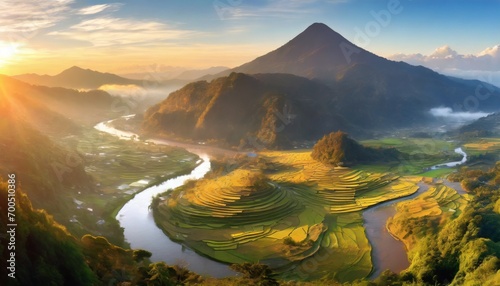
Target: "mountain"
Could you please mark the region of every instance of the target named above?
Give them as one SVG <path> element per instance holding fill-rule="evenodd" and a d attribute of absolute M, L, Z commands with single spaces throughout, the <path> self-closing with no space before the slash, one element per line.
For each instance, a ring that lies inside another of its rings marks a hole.
<path fill-rule="evenodd" d="M 186 84 L 186 81 L 190 81 L 198 79 L 202 77 L 209 76 L 220 73 L 224 71 L 229 70 L 229 68 L 224 66 L 217 66 L 204 69 L 189 69 L 184 67 L 158 66 L 154 66 L 149 68 L 144 68 L 147 72 L 140 72 L 121 74 L 126 78 L 142 80 L 151 78 L 158 79 L 163 82 L 167 81 L 173 83 L 182 83 Z"/>
<path fill-rule="evenodd" d="M 458 133 L 462 135 L 474 136 L 475 137 L 498 136 L 500 133 L 500 113 L 495 113 L 489 115 L 485 117 L 480 118 L 469 124 L 463 126 L 458 129 Z"/>
<path fill-rule="evenodd" d="M 346 67 L 357 64 L 362 64 L 377 65 L 382 63 L 386 60 L 371 53 L 353 44 L 342 36 L 324 24 L 320 23 L 314 23 L 301 33 L 290 41 L 279 48 L 240 66 L 225 72 L 214 75 L 219 76 L 232 72 L 236 72 L 253 74 L 258 73 L 288 73 L 312 79 L 321 79 L 329 81 L 335 78 L 339 72 L 343 72 Z"/>
<path fill-rule="evenodd" d="M 97 89 L 104 85 L 139 85 L 143 84 L 143 81 L 124 78 L 114 74 L 95 71 L 88 69 L 83 69 L 74 65 L 73 67 L 69 68 L 54 76 L 47 75 L 25 74 L 14 76 L 17 79 L 35 85 L 39 85 L 51 87 L 61 87 L 75 89 Z"/>
<path fill-rule="evenodd" d="M 257 119 L 253 105 L 242 105 L 241 102 L 253 102 L 248 99 L 262 96 L 262 90 L 257 91 L 250 85 L 246 87 L 220 83 L 232 77 L 232 73 L 256 76 L 260 74 L 283 74 L 274 78 L 266 75 L 265 86 L 271 86 L 276 81 L 288 81 L 279 87 L 279 92 L 288 94 L 287 85 L 300 78 L 302 83 L 306 79 L 322 86 L 328 96 L 314 97 L 306 87 L 294 91 L 297 98 L 308 98 L 330 113 L 311 111 L 302 115 L 309 119 L 314 115 L 315 121 L 304 120 L 301 124 L 302 132 L 295 131 L 298 135 L 292 140 L 317 140 L 323 135 L 341 127 L 347 132 L 355 136 L 367 130 L 374 131 L 392 131 L 396 128 L 421 127 L 439 121 L 429 111 L 436 107 L 450 107 L 457 111 L 465 111 L 472 108 L 482 111 L 495 111 L 500 109 L 500 89 L 479 81 L 459 80 L 445 76 L 421 66 L 413 66 L 403 62 L 396 62 L 385 59 L 356 46 L 324 24 L 315 23 L 283 46 L 246 64 L 203 79 L 213 81 L 209 84 L 202 81 L 185 87 L 182 92 L 186 98 L 184 102 L 177 96 L 172 96 L 159 105 L 152 108 L 146 114 L 145 130 L 154 130 L 162 132 L 179 133 L 182 137 L 205 138 L 215 138 L 215 133 L 209 136 L 200 131 L 228 127 L 239 138 L 243 134 L 260 134 L 254 130 L 248 130 L 248 121 L 227 121 L 233 108 L 240 114 L 246 114 Z M 213 104 L 225 106 L 225 110 L 220 109 L 218 114 L 212 113 L 213 119 L 202 124 L 198 124 L 198 119 L 190 111 L 211 110 Z M 188 124 L 198 127 L 192 129 L 173 131 L 174 127 L 168 125 L 175 117 L 176 121 L 194 121 Z M 232 94 L 238 101 L 234 102 L 228 97 L 213 96 L 215 94 Z M 488 96 L 476 94 L 478 89 L 486 89 Z M 299 76 L 285 78 L 284 74 Z M 338 120 L 329 122 L 334 115 Z M 319 129 L 326 132 L 318 135 Z M 330 125 L 333 129 L 325 130 Z M 477 102 L 477 106 L 470 105 Z M 183 106 L 177 102 L 183 102 Z"/>
<path fill-rule="evenodd" d="M 485 111 L 495 111 L 500 109 L 500 89 L 481 81 L 452 78 L 442 75 L 422 66 L 414 66 L 401 62 L 396 62 L 385 59 L 358 47 L 324 24 L 314 23 L 293 39 L 279 48 L 240 66 L 205 79 L 209 80 L 233 72 L 250 73 L 289 73 L 319 81 L 331 87 L 338 96 L 339 109 L 345 111 L 347 119 L 353 124 L 372 129 L 382 129 L 404 127 L 427 123 L 436 119 L 429 115 L 430 108 L 442 106 L 451 107 L 459 111 L 479 101 L 477 109 Z M 478 88 L 485 88 L 489 94 L 488 99 L 476 96 Z"/>
<path fill-rule="evenodd" d="M 103 120 L 128 114 L 136 111 L 140 102 L 134 102 L 129 99 L 111 95 L 103 90 L 80 91 L 66 88 L 40 86 L 28 84 L 10 77 L 0 75 L 0 83 L 2 87 L 0 94 L 9 95 L 3 99 L 8 100 L 13 104 L 17 102 L 16 107 L 25 117 L 32 117 L 35 119 L 29 121 L 32 125 L 44 124 L 52 119 L 59 118 L 60 124 L 63 116 L 66 120 L 70 119 L 75 124 L 94 124 Z M 57 126 L 52 126 L 52 131 L 57 131 Z M 46 127 L 51 127 L 50 124 Z"/>
<path fill-rule="evenodd" d="M 327 86 L 301 77 L 287 74 L 263 74 L 249 75 L 238 73 L 233 73 L 228 76 L 217 79 L 209 83 L 205 81 L 192 83 L 173 93 L 164 101 L 150 108 L 144 116 L 143 129 L 150 134 L 162 133 L 171 136 L 226 143 L 232 146 L 251 147 L 256 144 L 271 147 L 277 146 L 290 147 L 294 141 L 314 140 L 330 130 L 345 129 L 356 131 L 339 113 L 336 109 L 335 97 Z"/>
<path fill-rule="evenodd" d="M 220 73 L 230 69 L 228 67 L 220 66 L 215 66 L 217 67 L 212 67 L 205 69 L 190 70 L 186 70 L 179 74 L 179 75 L 175 76 L 176 79 L 187 80 L 194 80 L 208 75 L 208 76 Z"/>
<path fill-rule="evenodd" d="M 0 177 L 6 178 L 8 173 L 16 173 L 18 180 L 30 195 L 38 207 L 42 207 L 56 212 L 65 206 L 61 203 L 70 192 L 82 192 L 93 191 L 93 180 L 86 174 L 80 154 L 62 147 L 40 131 L 49 132 L 58 136 L 65 136 L 79 131 L 79 125 L 60 114 L 50 109 L 39 100 L 38 95 L 44 95 L 34 90 L 30 90 L 27 84 L 5 77 L 0 77 L 0 115 L 0 133 L 5 135 L 0 137 Z"/>

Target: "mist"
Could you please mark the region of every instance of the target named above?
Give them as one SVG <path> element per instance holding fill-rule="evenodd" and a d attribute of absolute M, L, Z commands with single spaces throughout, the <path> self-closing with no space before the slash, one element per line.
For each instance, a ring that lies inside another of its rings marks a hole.
<path fill-rule="evenodd" d="M 438 107 L 434 108 L 431 108 L 429 112 L 432 116 L 448 121 L 455 122 L 460 122 L 462 123 L 479 119 L 479 118 L 484 117 L 490 114 L 491 113 L 481 112 L 456 112 L 451 109 L 453 108 L 447 107 Z"/>
<path fill-rule="evenodd" d="M 127 98 L 133 98 L 137 100 L 146 99 L 158 99 L 162 100 L 168 97 L 170 93 L 182 87 L 183 86 L 175 84 L 173 85 L 163 86 L 155 88 L 145 88 L 141 86 L 133 85 L 111 85 L 102 85 L 99 89 L 107 92 L 113 96 L 117 96 Z"/>

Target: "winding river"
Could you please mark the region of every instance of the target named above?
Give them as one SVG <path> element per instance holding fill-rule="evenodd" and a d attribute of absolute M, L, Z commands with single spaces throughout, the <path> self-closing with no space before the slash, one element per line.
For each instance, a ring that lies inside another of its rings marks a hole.
<path fill-rule="evenodd" d="M 183 266 L 199 274 L 215 277 L 227 277 L 235 274 L 227 265 L 215 261 L 200 255 L 196 253 L 192 250 L 180 244 L 173 241 L 156 226 L 152 213 L 149 208 L 152 198 L 156 195 L 164 192 L 169 189 L 173 189 L 183 185 L 188 180 L 199 179 L 204 177 L 210 170 L 210 157 L 202 151 L 203 147 L 189 146 L 183 143 L 181 147 L 189 147 L 188 151 L 196 154 L 201 158 L 202 162 L 189 174 L 176 177 L 168 180 L 156 186 L 150 187 L 137 194 L 123 206 L 118 213 L 116 218 L 124 230 L 124 235 L 131 248 L 138 249 L 143 249 L 152 252 L 151 261 L 155 262 L 160 261 L 164 261 L 168 264 L 177 264 Z M 95 125 L 95 129 L 118 137 L 125 140 L 131 140 L 137 138 L 136 134 L 119 130 L 108 125 L 112 120 Z M 155 144 L 173 145 L 170 141 L 162 140 L 154 140 Z"/>
<path fill-rule="evenodd" d="M 227 265 L 215 261 L 200 255 L 179 243 L 174 242 L 157 227 L 149 208 L 153 196 L 183 185 L 186 180 L 203 178 L 210 169 L 210 158 L 208 153 L 212 154 L 216 153 L 233 154 L 238 153 L 223 149 L 182 143 L 166 140 L 149 140 L 154 143 L 181 147 L 199 156 L 202 161 L 190 174 L 177 177 L 164 182 L 159 185 L 148 188 L 137 194 L 121 208 L 116 217 L 124 231 L 124 235 L 131 248 L 140 248 L 152 252 L 151 261 L 164 261 L 168 264 L 178 264 L 200 274 L 216 277 L 227 277 L 235 274 Z M 383 203 L 367 209 L 363 213 L 367 237 L 372 245 L 372 256 L 374 269 L 369 278 L 376 278 L 385 268 L 397 273 L 407 268 L 409 264 L 404 244 L 395 238 L 387 231 L 386 226 L 387 219 L 396 214 L 395 203 L 413 198 L 429 189 L 429 185 L 420 182 L 418 191 L 412 195 Z M 114 120 L 110 120 L 96 124 L 95 129 L 118 137 L 127 140 L 137 140 L 137 134 L 116 129 L 109 125 Z M 467 155 L 460 147 L 454 151 L 464 156 L 461 161 L 446 163 L 430 167 L 433 168 L 451 167 L 466 163 Z M 459 193 L 463 193 L 460 187 Z"/>
<path fill-rule="evenodd" d="M 430 186 L 420 181 L 417 192 L 409 196 L 390 201 L 374 206 L 363 211 L 363 216 L 366 235 L 372 246 L 372 259 L 374 268 L 369 278 L 377 278 L 384 270 L 389 269 L 394 272 L 397 273 L 409 267 L 409 263 L 404 243 L 393 237 L 388 231 L 386 227 L 387 219 L 395 215 L 396 211 L 395 205 L 399 202 L 413 198 L 428 190 Z M 465 163 L 467 160 L 467 155 L 462 148 L 456 148 L 454 152 L 460 154 L 464 157 L 461 161 L 457 161 L 445 163 L 433 166 L 429 169 L 452 167 Z M 453 183 L 446 180 L 444 184 L 455 189 L 460 194 L 465 194 L 464 190 L 461 188 L 460 183 Z"/>

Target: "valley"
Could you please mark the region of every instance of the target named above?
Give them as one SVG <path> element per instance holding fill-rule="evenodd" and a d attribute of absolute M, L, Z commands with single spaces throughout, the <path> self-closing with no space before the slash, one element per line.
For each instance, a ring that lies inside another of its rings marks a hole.
<path fill-rule="evenodd" d="M 192 181 L 153 200 L 152 210 L 156 223 L 174 242 L 164 239 L 147 213 L 137 213 L 138 209 L 147 210 L 149 198 L 179 184 L 186 178 L 180 176 L 178 182 L 151 188 L 137 196 L 119 212 L 117 218 L 125 229 L 125 235 L 131 246 L 147 249 L 156 254 L 152 258 L 168 261 L 175 255 L 175 262 L 184 261 L 191 270 L 217 276 L 230 274 L 216 263 L 199 261 L 208 257 L 225 263 L 262 262 L 271 266 L 284 279 L 313 280 L 325 278 L 341 281 L 350 281 L 371 275 L 376 278 L 386 267 L 395 271 L 404 270 L 408 265 L 405 248 L 397 245 L 401 242 L 391 237 L 385 242 L 372 234 L 385 230 L 386 220 L 396 213 L 379 220 L 378 209 L 393 206 L 396 202 L 410 200 L 431 187 L 423 181 L 422 173 L 427 174 L 425 167 L 444 159 L 454 159 L 454 144 L 443 140 L 429 139 L 382 140 L 365 142 L 373 146 L 390 143 L 398 146 L 400 150 L 420 150 L 414 146 L 419 143 L 423 151 L 433 159 L 420 155 L 410 162 L 414 165 L 409 168 L 409 162 L 392 162 L 393 173 L 370 173 L 362 169 L 381 169 L 386 164 L 362 165 L 360 170 L 343 167 L 330 168 L 313 160 L 308 150 L 258 152 L 256 158 L 243 152 L 236 160 L 231 156 L 231 168 L 227 169 L 229 161 L 216 162 L 222 157 L 212 155 L 212 168 L 202 180 Z M 210 147 L 190 145 L 191 151 L 208 160 L 206 152 L 210 153 Z M 123 138 L 123 133 L 109 124 L 102 130 Z M 152 226 L 140 232 L 150 234 L 150 240 L 134 234 L 141 227 L 148 225 Z M 203 256 L 186 249 L 181 252 L 173 251 L 180 248 L 176 242 L 188 247 Z M 390 249 L 395 254 L 384 259 L 384 249 Z M 314 274 L 308 270 L 309 263 L 314 263 Z M 145 223 L 138 222 L 141 216 L 149 222 Z M 127 138 L 138 138 L 133 133 L 129 133 Z M 154 242 L 164 241 L 158 249 Z M 399 255 L 405 260 L 399 261 L 393 257 Z M 168 141 L 169 145 L 185 144 Z M 345 258 L 340 262 L 337 258 L 340 254 Z M 169 245 L 167 254 L 163 249 Z M 394 252 L 399 246 L 400 252 Z"/>
<path fill-rule="evenodd" d="M 47 1 L 35 7 L 8 2 L 18 14 L 9 14 L 1 21 L 0 37 L 10 31 L 37 36 L 10 43 L 0 39 L 0 227 L 0 252 L 3 256 L 0 274 L 10 277 L 6 285 L 139 286 L 185 285 L 328 286 L 500 285 L 500 89 L 492 80 L 500 67 L 500 44 L 480 51 L 472 39 L 480 28 L 441 20 L 452 15 L 440 10 L 432 22 L 432 32 L 418 30 L 428 22 L 408 23 L 422 1 L 380 3 L 360 0 L 354 5 L 349 1 L 226 1 L 211 3 L 220 22 L 197 4 L 162 0 L 147 5 L 128 2 L 91 5 L 74 1 Z M 423 52 L 432 48 L 430 40 L 461 43 L 468 55 L 443 45 L 427 56 Z M 451 24 L 462 27 L 439 36 Z M 167 9 L 156 9 L 170 5 L 180 8 L 173 13 Z M 317 19 L 331 19 L 332 28 Z M 312 18 L 327 9 L 332 14 Z M 50 18 L 40 20 L 42 9 Z M 365 16 L 353 12 L 367 8 Z M 280 21 L 265 22 L 270 17 Z"/>

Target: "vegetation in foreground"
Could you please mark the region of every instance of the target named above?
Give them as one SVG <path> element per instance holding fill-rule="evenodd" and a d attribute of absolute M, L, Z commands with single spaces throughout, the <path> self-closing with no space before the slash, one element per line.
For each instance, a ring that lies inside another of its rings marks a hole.
<path fill-rule="evenodd" d="M 398 205 L 399 212 L 389 223 L 389 229 L 404 241 L 409 248 L 409 253 L 411 260 L 410 268 L 398 275 L 386 273 L 384 277 L 389 285 L 500 285 L 500 206 L 500 161 L 495 167 L 487 171 L 464 169 L 449 179 L 460 181 L 467 192 L 466 197 L 458 197 L 456 193 L 446 187 L 439 185 L 411 201 Z M 418 212 L 410 212 L 408 208 L 418 208 Z M 464 201 L 468 196 L 469 201 L 464 207 Z"/>

